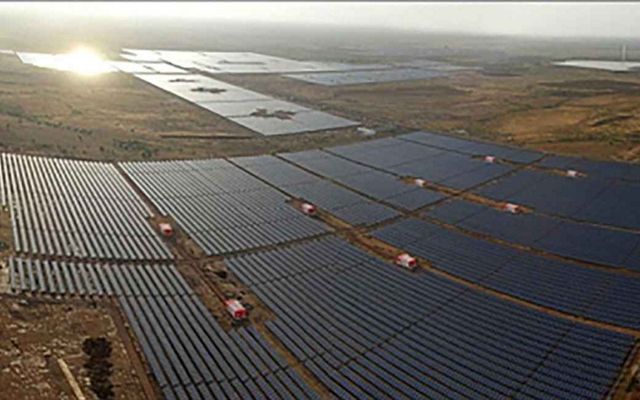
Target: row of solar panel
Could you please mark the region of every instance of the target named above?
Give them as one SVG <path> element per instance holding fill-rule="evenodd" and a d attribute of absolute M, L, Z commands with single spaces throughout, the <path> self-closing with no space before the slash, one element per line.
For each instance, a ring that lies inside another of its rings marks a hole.
<path fill-rule="evenodd" d="M 166 399 L 232 399 L 317 398 L 316 394 L 310 389 L 254 328 L 239 328 L 227 334 L 172 265 L 98 265 L 86 263 L 71 263 L 12 258 L 10 262 L 10 287 L 17 292 L 30 292 L 36 294 L 94 296 L 116 296 L 136 336 L 153 373 Z"/>
<path fill-rule="evenodd" d="M 7 154 L 2 154 L 5 178 L 3 185 L 11 212 L 15 252 L 99 259 L 150 260 L 172 259 L 172 254 L 146 220 L 151 215 L 150 211 L 118 172 L 114 166 L 109 164 Z"/>
<path fill-rule="evenodd" d="M 541 305 L 587 318 L 633 328 L 640 328 L 640 317 L 636 311 L 640 304 L 640 279 L 603 270 L 587 268 L 534 255 L 530 253 L 472 237 L 429 222 L 416 219 L 406 219 L 374 231 L 374 236 L 406 251 L 429 260 L 436 268 L 479 284 Z"/>
<path fill-rule="evenodd" d="M 276 314 L 278 319 L 266 325 L 337 398 L 401 398 L 466 399 L 471 398 L 600 399 L 607 393 L 633 344 L 633 338 L 567 321 L 486 295 L 426 272 L 414 274 L 381 262 L 341 240 L 330 237 L 272 250 L 229 258 L 228 265 Z"/>
<path fill-rule="evenodd" d="M 444 222 L 456 225 L 464 229 L 489 235 L 503 240 L 536 248 L 563 256 L 616 267 L 640 270 L 640 234 L 621 230 L 558 219 L 534 213 L 512 214 L 479 204 L 458 200 L 454 200 L 440 205 L 424 214 Z"/>
<path fill-rule="evenodd" d="M 140 344 L 153 373 L 166 399 L 271 399 L 286 399 L 290 398 L 313 399 L 318 397 L 288 364 L 265 340 L 254 328 L 239 328 L 228 333 L 224 331 L 204 305 L 194 295 L 175 298 L 134 296 L 130 297 L 119 297 L 119 301 Z"/>
<path fill-rule="evenodd" d="M 447 75 L 447 71 L 413 68 L 396 68 L 384 70 L 358 71 L 326 72 L 320 73 L 289 74 L 284 76 L 310 83 L 330 86 L 353 85 L 375 83 L 430 79 Z"/>
<path fill-rule="evenodd" d="M 97 296 L 163 296 L 170 297 L 192 295 L 193 291 L 184 280 L 173 265 L 132 264 L 128 265 L 117 265 L 82 263 L 74 263 L 18 258 L 10 258 L 9 265 L 10 288 L 15 292 L 28 292 L 36 294 L 60 295 Z"/>
<path fill-rule="evenodd" d="M 413 143 L 417 143 L 431 147 L 460 153 L 475 156 L 491 156 L 513 162 L 526 164 L 534 162 L 542 158 L 544 154 L 536 151 L 473 140 L 463 139 L 450 136 L 418 131 L 407 134 L 398 136 L 398 139 Z"/>
<path fill-rule="evenodd" d="M 400 138 L 389 138 L 330 148 L 327 151 L 353 161 L 367 165 L 401 177 L 409 176 L 418 177 L 442 185 L 461 190 L 465 190 L 499 177 L 513 170 L 514 166 L 501 163 L 488 163 L 480 158 L 476 158 L 469 154 L 460 153 L 450 150 L 431 147 L 404 140 Z"/>
<path fill-rule="evenodd" d="M 140 62 L 153 62 L 166 61 L 187 69 L 197 69 L 212 73 L 227 73 L 231 74 L 244 73 L 280 73 L 345 70 L 385 68 L 389 65 L 375 64 L 364 65 L 308 61 L 301 61 L 257 53 L 247 52 L 213 52 L 139 49 L 123 49 L 122 57 L 129 60 Z"/>
<path fill-rule="evenodd" d="M 538 165 L 543 167 L 564 170 L 570 169 L 580 171 L 591 177 L 606 179 L 611 179 L 640 182 L 640 166 L 633 164 L 617 162 L 612 162 L 588 160 L 576 157 L 572 157 L 553 155 L 549 155 L 539 162 Z"/>
<path fill-rule="evenodd" d="M 445 197 L 441 194 L 404 183 L 396 176 L 358 164 L 319 150 L 303 151 L 303 152 L 280 154 L 282 158 L 302 167 L 335 181 L 353 190 L 375 199 L 376 200 L 409 210 L 413 210 L 435 202 Z"/>
<path fill-rule="evenodd" d="M 637 207 L 637 200 L 640 196 L 640 183 L 611 179 L 603 179 L 588 177 L 573 179 L 534 170 L 523 170 L 477 190 L 477 194 L 498 200 L 504 200 L 528 206 L 545 213 L 567 217 L 574 219 L 609 225 L 636 229 L 640 228 L 640 212 Z"/>
<path fill-rule="evenodd" d="M 123 168 L 131 178 L 165 215 L 170 214 L 192 239 L 205 250 L 208 255 L 220 254 L 262 246 L 271 245 L 324 233 L 328 228 L 320 222 L 303 214 L 287 203 L 288 197 L 227 161 L 218 159 L 197 161 L 162 163 L 134 163 L 122 164 Z"/>
<path fill-rule="evenodd" d="M 397 211 L 366 198 L 334 183 L 318 177 L 278 158 L 271 156 L 259 156 L 230 159 L 231 161 L 293 197 L 308 201 L 353 225 L 368 224 L 376 223 L 400 215 Z"/>
<path fill-rule="evenodd" d="M 456 189 L 471 189 L 480 185 L 476 193 L 500 201 L 505 201 L 532 207 L 540 212 L 608 225 L 631 228 L 640 228 L 640 212 L 635 206 L 640 194 L 640 167 L 618 163 L 601 163 L 556 156 L 543 157 L 543 153 L 423 132 L 415 132 L 410 134 L 331 148 L 326 151 L 399 176 L 413 176 Z M 528 163 L 547 168 L 574 168 L 588 176 L 573 178 L 540 170 L 526 169 L 513 172 L 514 166 L 501 163 L 487 163 L 482 159 L 473 157 L 488 155 L 518 163 Z"/>

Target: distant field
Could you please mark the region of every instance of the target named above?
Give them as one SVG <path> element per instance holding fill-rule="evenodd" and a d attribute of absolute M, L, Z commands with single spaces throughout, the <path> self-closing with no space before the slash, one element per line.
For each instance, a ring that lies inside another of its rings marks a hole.
<path fill-rule="evenodd" d="M 260 48 L 257 40 L 246 42 L 247 49 L 290 58 L 361 62 L 405 61 L 417 56 L 469 66 L 480 66 L 484 70 L 461 72 L 453 76 L 413 81 L 328 87 L 303 82 L 277 75 L 215 75 L 220 79 L 282 99 L 351 119 L 390 132 L 421 129 L 504 142 L 547 151 L 606 159 L 640 161 L 640 75 L 551 66 L 551 62 L 567 56 L 606 57 L 615 46 L 572 45 L 554 42 L 540 44 L 494 39 L 480 43 L 477 38 L 437 38 L 426 47 L 414 37 L 398 37 L 388 42 L 368 43 L 362 37 L 356 36 L 363 44 L 338 46 L 323 36 L 327 47 L 311 49 L 309 43 L 298 47 L 273 41 Z M 360 140 L 353 129 L 282 137 L 264 138 L 224 119 L 123 74 L 110 74 L 89 79 L 25 66 L 12 56 L 0 56 L 0 130 L 2 150 L 105 160 L 134 160 L 244 155 L 327 146 Z M 237 50 L 240 42 L 236 37 L 225 45 Z M 191 48 L 213 48 L 196 40 Z M 564 54 L 567 47 L 575 53 Z"/>
<path fill-rule="evenodd" d="M 599 158 L 640 161 L 640 76 L 546 66 L 534 66 L 522 72 L 514 66 L 512 74 L 498 73 L 493 69 L 483 72 L 469 72 L 430 80 L 336 87 L 321 87 L 281 77 L 251 76 L 228 76 L 231 82 L 278 95 L 290 94 L 299 103 L 322 104 L 328 111 L 345 113 L 368 123 L 381 124 L 390 122 L 404 128 L 430 130 L 505 142 L 541 150 Z"/>
<path fill-rule="evenodd" d="M 0 145 L 2 150 L 37 154 L 105 160 L 132 160 L 205 157 L 233 154 L 251 154 L 304 148 L 331 143 L 349 142 L 357 138 L 351 128 L 326 134 L 307 134 L 284 140 L 261 137 L 242 127 L 216 115 L 168 94 L 128 75 L 119 73 L 93 77 L 82 77 L 23 65 L 13 56 L 0 56 Z"/>

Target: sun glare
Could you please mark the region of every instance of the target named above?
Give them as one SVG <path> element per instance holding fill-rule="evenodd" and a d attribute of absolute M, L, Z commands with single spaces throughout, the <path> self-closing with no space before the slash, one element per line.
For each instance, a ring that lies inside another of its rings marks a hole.
<path fill-rule="evenodd" d="M 58 69 L 77 73 L 83 75 L 95 75 L 113 71 L 113 68 L 96 52 L 89 48 L 83 47 L 79 47 L 71 52 L 64 54 L 58 54 L 56 62 Z"/>

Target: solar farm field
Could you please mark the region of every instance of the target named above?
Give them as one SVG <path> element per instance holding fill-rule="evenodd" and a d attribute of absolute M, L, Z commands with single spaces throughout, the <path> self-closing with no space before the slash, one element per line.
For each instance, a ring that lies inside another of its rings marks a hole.
<path fill-rule="evenodd" d="M 256 156 L 164 161 L 98 162 L 2 153 L 0 168 L 0 200 L 11 240 L 3 254 L 1 298 L 21 303 L 12 312 L 68 304 L 109 308 L 113 323 L 108 340 L 118 358 L 112 369 L 99 377 L 119 396 L 125 391 L 122 381 L 132 382 L 130 398 L 201 399 L 621 399 L 633 394 L 640 335 L 640 216 L 637 207 L 640 167 L 621 163 L 597 162 L 426 132 L 414 132 L 350 144 Z M 71 364 L 71 375 L 85 376 L 81 364 L 66 353 L 53 356 Z M 95 395 L 98 383 L 78 389 Z M 0 360 L 11 353 L 0 345 Z M 56 398 L 57 389 L 46 392 L 45 398 Z M 40 336 L 50 321 L 42 320 Z"/>

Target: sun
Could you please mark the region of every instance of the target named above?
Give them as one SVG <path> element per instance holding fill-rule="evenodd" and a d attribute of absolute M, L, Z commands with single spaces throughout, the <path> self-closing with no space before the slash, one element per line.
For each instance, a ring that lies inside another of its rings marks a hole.
<path fill-rule="evenodd" d="M 58 69 L 77 73 L 83 75 L 95 75 L 110 72 L 113 70 L 109 63 L 102 59 L 100 55 L 92 49 L 85 47 L 79 47 L 68 53 L 57 55 L 57 59 Z"/>

